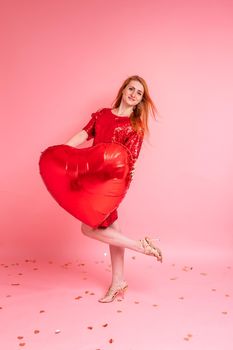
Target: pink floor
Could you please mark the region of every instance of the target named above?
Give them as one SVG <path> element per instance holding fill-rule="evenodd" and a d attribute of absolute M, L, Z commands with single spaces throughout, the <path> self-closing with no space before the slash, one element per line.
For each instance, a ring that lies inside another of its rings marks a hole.
<path fill-rule="evenodd" d="M 208 259 L 186 258 L 167 257 L 161 265 L 154 258 L 129 251 L 125 252 L 126 278 L 130 286 L 123 301 L 116 300 L 112 303 L 106 304 L 98 303 L 97 299 L 104 294 L 110 280 L 109 253 L 103 253 L 106 246 L 94 257 L 78 257 L 70 261 L 40 261 L 32 257 L 16 260 L 0 261 L 1 288 L 0 293 L 0 348 L 6 350 L 89 350 L 106 349 L 129 350 L 148 349 L 171 350 L 194 349 L 229 350 L 233 348 L 232 283 L 233 264 L 227 257 L 210 255 Z"/>

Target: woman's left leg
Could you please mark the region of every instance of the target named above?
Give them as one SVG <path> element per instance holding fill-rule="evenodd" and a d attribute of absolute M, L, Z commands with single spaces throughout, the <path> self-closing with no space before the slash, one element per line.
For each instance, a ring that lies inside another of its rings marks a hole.
<path fill-rule="evenodd" d="M 124 280 L 124 258 L 125 248 L 112 245 L 109 245 L 109 247 L 111 258 L 112 274 L 112 278 L 111 285 L 113 286 Z M 120 232 L 121 232 L 120 227 L 118 220 L 117 220 L 110 226 L 113 228 Z"/>
<path fill-rule="evenodd" d="M 124 258 L 125 248 L 109 244 L 109 248 L 111 257 L 111 261 L 112 277 L 111 284 L 107 292 L 103 298 L 99 299 L 100 302 L 111 302 L 114 298 L 115 294 L 118 289 L 123 287 L 124 288 L 127 284 L 125 280 L 124 282 Z M 119 232 L 121 232 L 120 227 L 118 220 L 116 220 L 110 227 L 118 231 Z"/>

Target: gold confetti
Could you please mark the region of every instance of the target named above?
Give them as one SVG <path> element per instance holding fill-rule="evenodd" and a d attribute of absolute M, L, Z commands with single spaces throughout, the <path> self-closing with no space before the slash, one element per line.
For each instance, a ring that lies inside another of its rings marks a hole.
<path fill-rule="evenodd" d="M 45 312 L 45 310 L 41 310 L 38 312 L 43 313 Z"/>
<path fill-rule="evenodd" d="M 123 311 L 121 310 L 117 310 L 118 313 L 121 313 Z"/>
<path fill-rule="evenodd" d="M 107 322 L 106 324 L 102 325 L 102 327 L 107 327 L 108 326 Z"/>
<path fill-rule="evenodd" d="M 190 338 L 192 337 L 192 334 L 191 335 L 190 333 L 186 335 Z"/>
<path fill-rule="evenodd" d="M 156 304 L 151 305 L 154 307 L 155 307 L 159 306 Z"/>
<path fill-rule="evenodd" d="M 61 332 L 58 328 L 56 331 L 55 329 L 55 334 L 57 334 Z"/>
<path fill-rule="evenodd" d="M 34 334 L 37 334 L 41 331 L 38 330 L 34 330 Z"/>
<path fill-rule="evenodd" d="M 19 343 L 19 346 L 25 346 L 26 345 L 25 341 L 24 343 Z"/>
<path fill-rule="evenodd" d="M 21 339 L 25 338 L 22 336 L 18 336 L 17 339 L 21 340 Z"/>
<path fill-rule="evenodd" d="M 12 286 L 19 286 L 21 284 L 19 283 L 11 283 Z"/>
<path fill-rule="evenodd" d="M 88 294 L 89 292 L 90 291 L 85 291 L 85 294 Z"/>
<path fill-rule="evenodd" d="M 141 302 L 135 301 L 134 302 L 135 304 L 139 304 Z"/>
<path fill-rule="evenodd" d="M 95 295 L 95 293 L 91 292 L 90 295 Z"/>
<path fill-rule="evenodd" d="M 91 326 L 86 327 L 90 330 L 92 330 L 94 328 Z"/>
<path fill-rule="evenodd" d="M 111 339 L 113 338 L 109 339 L 109 343 L 113 343 L 113 339 Z"/>
<path fill-rule="evenodd" d="M 77 296 L 79 297 L 75 297 L 75 300 L 78 300 L 82 298 L 82 296 Z"/>

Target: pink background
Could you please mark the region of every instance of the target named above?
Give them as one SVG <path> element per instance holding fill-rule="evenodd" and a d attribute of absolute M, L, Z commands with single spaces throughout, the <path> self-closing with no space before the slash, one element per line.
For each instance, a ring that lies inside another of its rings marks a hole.
<path fill-rule="evenodd" d="M 31 259 L 64 261 L 77 258 L 100 257 L 108 259 L 107 246 L 82 236 L 79 222 L 57 205 L 46 189 L 40 178 L 38 164 L 40 153 L 48 146 L 65 142 L 85 125 L 94 111 L 101 107 L 110 107 L 123 80 L 133 74 L 141 75 L 147 82 L 160 114 L 157 122 L 150 121 L 150 141 L 145 141 L 137 164 L 134 180 L 127 195 L 119 209 L 119 219 L 124 233 L 136 239 L 148 234 L 159 238 L 165 262 L 183 262 L 187 259 L 204 262 L 229 264 L 232 260 L 233 196 L 232 178 L 233 174 L 233 118 L 233 64 L 233 48 L 232 44 L 233 26 L 233 2 L 229 0 L 153 1 L 119 1 L 96 0 L 74 1 L 49 0 L 35 1 L 17 1 L 1 1 L 1 93 L 3 97 L 1 103 L 1 205 L 0 252 L 2 261 L 19 261 L 26 258 Z M 232 277 L 227 279 L 222 269 L 218 272 L 232 288 Z M 225 335 L 221 335 L 217 348 L 221 347 Z M 150 261 L 140 255 L 139 261 Z M 143 263 L 136 268 L 143 270 Z"/>
<path fill-rule="evenodd" d="M 29 253 L 45 255 L 44 245 L 50 243 L 49 253 L 58 256 L 76 254 L 78 245 L 84 240 L 79 233 L 80 223 L 57 205 L 46 191 L 38 172 L 38 161 L 41 151 L 50 145 L 62 143 L 79 131 L 89 119 L 92 112 L 103 106 L 110 106 L 123 80 L 130 75 L 138 74 L 144 77 L 148 83 L 151 94 L 160 112 L 159 123 L 151 122 L 150 144 L 145 142 L 138 162 L 133 184 L 119 210 L 120 221 L 125 232 L 133 237 L 141 236 L 146 232 L 160 237 L 163 249 L 170 249 L 172 254 L 181 248 L 181 253 L 204 254 L 209 250 L 231 254 L 233 218 L 232 214 L 233 194 L 232 180 L 233 170 L 232 104 L 233 54 L 232 42 L 233 26 L 232 18 L 233 8 L 232 1 L 146 1 L 51 1 L 9 1 L 4 3 L 1 23 L 3 40 L 1 54 L 3 62 L 1 74 L 3 97 L 1 135 L 2 150 L 1 161 L 1 238 L 5 255 Z"/>

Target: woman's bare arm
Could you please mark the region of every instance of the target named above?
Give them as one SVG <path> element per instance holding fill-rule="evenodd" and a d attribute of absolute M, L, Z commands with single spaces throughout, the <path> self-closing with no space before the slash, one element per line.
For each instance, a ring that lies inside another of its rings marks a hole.
<path fill-rule="evenodd" d="M 84 130 L 81 131 L 76 134 L 70 139 L 65 143 L 65 144 L 73 147 L 78 146 L 85 142 L 87 140 L 88 136 L 87 132 Z"/>

